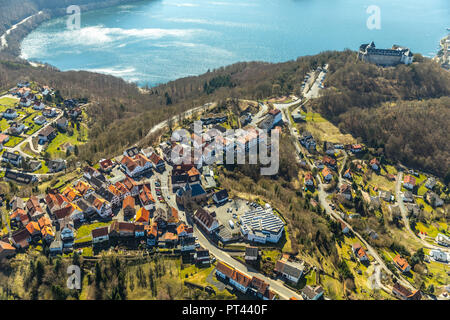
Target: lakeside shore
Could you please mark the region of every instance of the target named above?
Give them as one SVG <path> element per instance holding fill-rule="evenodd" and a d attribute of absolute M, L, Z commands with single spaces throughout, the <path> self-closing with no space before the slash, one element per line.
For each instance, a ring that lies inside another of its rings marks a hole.
<path fill-rule="evenodd" d="M 38 9 L 31 15 L 21 17 L 19 21 L 6 27 L 7 29 L 4 33 L 0 35 L 0 53 L 2 53 L 16 57 L 20 57 L 21 51 L 21 44 L 25 37 L 43 23 L 52 19 L 66 15 L 67 7 L 60 7 L 56 8 L 44 8 L 38 11 Z M 104 1 L 85 4 L 77 4 L 75 0 L 73 5 L 79 5 L 82 12 L 84 12 L 106 8 L 130 3 L 139 1 L 141 0 L 104 0 Z"/>

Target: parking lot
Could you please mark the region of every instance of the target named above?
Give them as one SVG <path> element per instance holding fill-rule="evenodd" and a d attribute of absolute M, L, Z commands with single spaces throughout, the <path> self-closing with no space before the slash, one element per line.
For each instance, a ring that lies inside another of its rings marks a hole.
<path fill-rule="evenodd" d="M 218 207 L 215 205 L 210 206 L 212 207 L 206 208 L 210 211 L 215 211 L 219 223 L 223 225 L 231 234 L 236 234 L 240 233 L 239 229 L 239 225 L 238 223 L 240 215 L 252 209 L 248 204 L 247 206 L 247 201 L 241 199 L 237 199 L 230 202 L 228 202 L 221 206 Z M 231 227 L 229 221 L 231 220 L 235 226 L 233 228 Z"/>

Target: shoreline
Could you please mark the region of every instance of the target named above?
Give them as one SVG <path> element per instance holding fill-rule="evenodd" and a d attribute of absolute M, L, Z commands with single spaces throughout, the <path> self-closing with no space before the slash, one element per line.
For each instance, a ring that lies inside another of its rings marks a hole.
<path fill-rule="evenodd" d="M 13 25 L 7 27 L 10 28 L 4 32 L 0 37 L 0 54 L 9 54 L 16 58 L 24 60 L 30 63 L 30 60 L 21 58 L 21 44 L 25 37 L 37 28 L 43 23 L 62 16 L 67 15 L 66 11 L 66 7 L 57 7 L 53 8 L 45 8 L 25 18 Z M 103 0 L 105 1 L 83 4 L 79 4 L 80 10 L 86 12 L 111 7 L 137 2 L 143 0 Z"/>

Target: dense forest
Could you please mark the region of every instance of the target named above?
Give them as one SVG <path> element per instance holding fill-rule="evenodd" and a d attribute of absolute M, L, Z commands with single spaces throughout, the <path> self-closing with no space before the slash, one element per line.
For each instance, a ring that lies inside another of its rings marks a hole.
<path fill-rule="evenodd" d="M 448 183 L 450 174 L 449 167 L 450 146 L 448 142 L 450 123 L 449 97 L 450 93 L 450 74 L 430 60 L 416 55 L 416 63 L 409 66 L 401 65 L 394 68 L 382 68 L 377 66 L 356 61 L 350 57 L 337 63 L 330 65 L 331 71 L 325 82 L 327 88 L 321 98 L 315 101 L 314 105 L 323 115 L 339 125 L 342 130 L 360 138 L 372 147 L 383 148 L 389 158 L 415 168 L 425 170 L 446 178 Z"/>

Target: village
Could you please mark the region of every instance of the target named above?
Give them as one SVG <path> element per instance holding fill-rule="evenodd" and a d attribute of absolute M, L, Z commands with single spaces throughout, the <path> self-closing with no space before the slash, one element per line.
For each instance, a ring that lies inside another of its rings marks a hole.
<path fill-rule="evenodd" d="M 160 143 L 142 148 L 134 146 L 124 150 L 122 155 L 76 169 L 75 179 L 47 189 L 45 193 L 25 199 L 15 196 L 6 206 L 7 221 L 0 244 L 0 258 L 12 257 L 18 252 L 38 249 L 47 255 L 95 255 L 101 252 L 121 249 L 131 253 L 144 250 L 150 253 L 160 252 L 179 256 L 183 262 L 200 266 L 215 266 L 215 277 L 233 290 L 261 299 L 271 300 L 278 299 L 307 300 L 326 299 L 323 286 L 316 280 L 317 267 L 280 250 L 280 244 L 287 239 L 287 225 L 282 213 L 266 202 L 230 197 L 230 191 L 217 186 L 217 174 L 222 154 L 227 152 L 247 154 L 264 139 L 270 140 L 271 132 L 288 133 L 295 137 L 303 189 L 313 207 L 325 207 L 325 212 L 339 223 L 348 251 L 342 250 L 358 275 L 365 279 L 369 276 L 366 272 L 371 265 L 377 270 L 382 266 L 394 266 L 394 270 L 385 270 L 398 279 L 392 287 L 377 283 L 387 293 L 400 299 L 421 299 L 421 290 L 413 290 L 414 273 L 405 256 L 395 250 L 383 252 L 380 258 L 364 239 L 379 237 L 375 230 L 366 230 L 363 236 L 351 229 L 351 222 L 361 219 L 360 206 L 369 205 L 375 217 L 388 217 L 393 224 L 405 229 L 426 248 L 429 263 L 449 264 L 449 229 L 444 220 L 433 219 L 445 213 L 443 207 L 449 197 L 447 188 L 436 177 L 388 163 L 382 155 L 349 137 L 338 134 L 328 136 L 321 131 L 322 118 L 306 109 L 302 100 L 294 96 L 274 101 L 261 101 L 251 104 L 235 119 L 232 134 L 228 115 L 219 110 L 200 113 L 177 125 L 189 132 L 189 138 L 165 135 Z M 55 137 L 67 131 L 69 117 L 76 122 L 82 114 L 83 101 L 63 100 L 64 106 L 44 102 L 47 95 L 55 95 L 55 90 L 42 86 L 39 96 L 27 89 L 30 83 L 19 84 L 7 94 L 21 98 L 18 106 L 3 111 L 3 118 L 9 120 L 6 134 L 2 134 L 2 158 L 6 181 L 32 185 L 47 175 L 65 170 L 64 154 L 58 159 L 36 160 L 50 169 L 41 175 L 27 172 L 22 164 L 28 152 L 16 146 L 28 143 L 34 149 L 32 139 L 37 140 L 38 147 L 34 155 L 45 153 Z M 305 79 L 305 92 L 322 89 L 326 71 L 325 67 L 311 73 L 312 79 Z M 172 156 L 174 149 L 188 154 L 189 163 L 176 164 Z M 270 268 L 262 268 L 261 260 L 271 249 L 274 253 Z M 239 252 L 226 257 L 223 253 L 232 246 L 240 248 Z M 190 153 L 193 145 L 203 150 L 199 159 Z M 200 121 L 202 133 L 194 132 L 194 120 Z M 69 143 L 65 148 L 69 153 L 77 147 Z M 21 132 L 14 132 L 20 123 Z M 35 124 L 26 121 L 31 116 Z"/>

